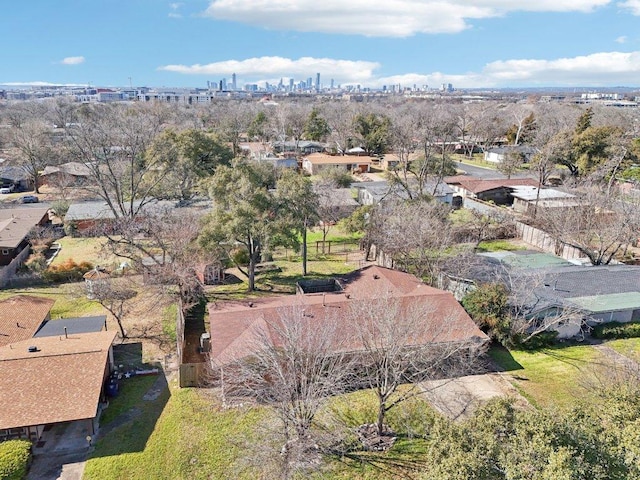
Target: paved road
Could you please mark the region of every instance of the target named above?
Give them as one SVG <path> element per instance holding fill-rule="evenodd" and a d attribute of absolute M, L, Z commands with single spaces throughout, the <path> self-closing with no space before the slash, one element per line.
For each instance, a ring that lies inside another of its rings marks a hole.
<path fill-rule="evenodd" d="M 461 163 L 462 162 L 455 162 L 456 168 L 465 171 L 469 175 L 479 178 L 488 179 L 495 179 L 508 178 L 502 174 L 498 171 L 494 169 L 480 167 Z M 532 175 L 525 173 L 517 173 L 510 176 L 513 178 L 519 178 L 528 177 Z"/>

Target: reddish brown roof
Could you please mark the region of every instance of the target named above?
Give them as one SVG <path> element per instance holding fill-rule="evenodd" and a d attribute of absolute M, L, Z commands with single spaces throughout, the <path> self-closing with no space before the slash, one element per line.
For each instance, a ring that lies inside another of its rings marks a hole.
<path fill-rule="evenodd" d="M 445 182 L 450 185 L 459 185 L 466 190 L 472 193 L 476 194 L 503 187 L 520 186 L 530 186 L 539 187 L 539 182 L 532 178 L 493 179 L 482 179 L 466 176 L 455 176 L 453 177 L 446 177 Z"/>
<path fill-rule="evenodd" d="M 217 364 L 224 365 L 236 359 L 248 356 L 257 348 L 257 337 L 259 333 L 266 334 L 274 344 L 278 343 L 276 330 L 284 312 L 297 306 L 304 309 L 304 316 L 311 329 L 333 318 L 338 321 L 338 343 L 334 347 L 335 351 L 357 351 L 363 348 L 352 324 L 351 305 L 355 302 L 369 299 L 389 297 L 398 301 L 400 311 L 407 311 L 414 305 L 424 302 L 427 312 L 420 338 L 413 339 L 417 344 L 466 341 L 476 339 L 480 342 L 486 341 L 487 337 L 473 322 L 451 293 L 427 286 L 414 276 L 401 272 L 376 266 L 372 266 L 353 272 L 342 279 L 345 291 L 336 293 L 277 296 L 245 302 L 231 302 L 220 305 L 210 305 L 211 356 Z"/>
<path fill-rule="evenodd" d="M 49 319 L 49 313 L 55 301 L 51 299 L 26 295 L 17 295 L 4 300 L 0 301 L 0 347 L 12 343 L 31 338 L 37 331 L 45 320 Z"/>
<path fill-rule="evenodd" d="M 104 331 L 64 337 L 49 337 L 35 338 L 0 347 L 0 429 L 23 427 L 92 418 L 96 416 L 105 375 L 110 347 L 117 333 Z M 38 351 L 29 353 L 29 346 L 37 347 Z"/>
<path fill-rule="evenodd" d="M 308 155 L 304 157 L 306 160 L 315 165 L 322 164 L 371 164 L 373 160 L 369 157 L 347 156 L 335 155 L 331 155 L 323 153 L 316 152 Z"/>

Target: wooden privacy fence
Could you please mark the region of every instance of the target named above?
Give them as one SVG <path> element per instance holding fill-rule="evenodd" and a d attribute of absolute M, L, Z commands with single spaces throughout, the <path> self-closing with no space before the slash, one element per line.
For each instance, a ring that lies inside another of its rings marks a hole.
<path fill-rule="evenodd" d="M 516 222 L 516 230 L 518 237 L 525 242 L 537 247 L 546 252 L 548 252 L 568 260 L 582 258 L 585 256 L 578 249 L 564 244 L 547 233 L 540 229 L 531 226 L 521 222 Z"/>

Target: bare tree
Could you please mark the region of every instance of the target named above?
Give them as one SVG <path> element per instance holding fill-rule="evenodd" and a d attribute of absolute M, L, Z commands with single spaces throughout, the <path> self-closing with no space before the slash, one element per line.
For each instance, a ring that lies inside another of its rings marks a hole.
<path fill-rule="evenodd" d="M 316 199 L 317 203 L 316 209 L 319 229 L 320 227 L 322 234 L 322 252 L 325 253 L 325 249 L 326 239 L 331 228 L 342 218 L 340 206 L 336 204 L 334 196 L 335 189 L 338 188 L 337 184 L 329 178 L 323 178 L 314 184 L 314 191 L 317 197 Z"/>
<path fill-rule="evenodd" d="M 153 200 L 152 193 L 171 171 L 173 165 L 165 162 L 163 158 L 146 155 L 147 151 L 156 135 L 160 132 L 168 118 L 164 109 L 155 105 L 130 107 L 105 105 L 99 105 L 84 111 L 79 123 L 66 128 L 66 144 L 70 155 L 89 169 L 92 186 L 86 187 L 94 194 L 103 199 L 115 217 L 135 217 L 147 204 Z"/>
<path fill-rule="evenodd" d="M 475 361 L 482 351 L 483 341 L 470 339 L 459 340 L 455 333 L 460 315 L 465 313 L 440 311 L 421 297 L 401 300 L 384 293 L 380 297 L 364 300 L 356 300 L 351 303 L 350 314 L 356 337 L 362 349 L 358 355 L 357 376 L 375 392 L 378 402 L 376 425 L 378 435 L 383 436 L 388 431 L 384 421 L 389 410 L 421 392 L 419 382 L 437 378 L 450 378 L 473 369 Z M 403 384 L 408 384 L 406 389 L 399 389 Z"/>
<path fill-rule="evenodd" d="M 584 313 L 569 303 L 563 302 L 561 298 L 555 294 L 558 290 L 558 278 L 543 269 L 531 271 L 511 270 L 506 268 L 500 273 L 508 292 L 508 310 L 511 339 L 519 344 L 524 344 L 540 333 L 554 331 L 561 328 L 580 329 L 583 325 Z"/>
<path fill-rule="evenodd" d="M 266 321 L 264 328 L 257 329 L 251 344 L 251 356 L 244 358 L 238 358 L 230 364 L 220 365 L 212 364 L 213 373 L 221 382 L 225 396 L 251 397 L 262 403 L 272 406 L 280 421 L 280 434 L 285 441 L 280 454 L 282 478 L 289 478 L 301 467 L 309 466 L 320 454 L 313 428 L 314 420 L 319 410 L 331 396 L 341 393 L 349 382 L 348 378 L 351 373 L 350 363 L 343 345 L 345 336 L 340 334 L 339 325 L 332 309 L 326 308 L 314 309 L 310 314 L 303 302 L 280 308 L 275 317 Z"/>
<path fill-rule="evenodd" d="M 423 200 L 406 203 L 396 202 L 386 202 L 376 209 L 370 217 L 367 226 L 367 235 L 378 252 L 383 252 L 387 257 L 391 257 L 396 267 L 410 272 L 421 278 L 427 278 L 429 282 L 434 280 L 437 274 L 440 263 L 446 255 L 446 249 L 452 244 L 452 228 L 449 216 L 449 207 L 441 202 Z"/>
<path fill-rule="evenodd" d="M 182 207 L 171 210 L 160 209 L 149 211 L 135 219 L 127 218 L 120 218 L 108 228 L 99 229 L 97 232 L 107 237 L 106 249 L 112 254 L 129 261 L 131 265 L 141 270 L 147 269 L 153 283 L 177 289 L 166 293 L 177 295 L 186 309 L 201 300 L 202 294 L 202 285 L 195 274 L 195 268 L 219 260 L 215 253 L 206 254 L 198 247 L 197 240 L 200 230 L 200 220 L 205 212 L 195 208 Z"/>
<path fill-rule="evenodd" d="M 591 264 L 598 265 L 608 264 L 618 255 L 625 251 L 626 247 L 636 239 L 638 230 L 640 226 L 640 216 L 637 201 L 625 198 L 617 192 L 603 192 L 597 187 L 584 187 L 578 193 L 575 206 L 569 206 L 561 208 L 549 208 L 539 213 L 539 218 L 547 231 L 562 246 L 567 246 L 575 248 L 590 260 Z"/>
<path fill-rule="evenodd" d="M 11 142 L 17 153 L 18 163 L 31 178 L 33 180 L 35 193 L 39 193 L 40 173 L 49 162 L 56 163 L 57 153 L 52 141 L 52 128 L 40 121 L 32 120 L 23 123 L 19 126 L 13 127 L 11 137 Z"/>
<path fill-rule="evenodd" d="M 126 329 L 124 327 L 124 320 L 130 312 L 132 307 L 131 301 L 137 294 L 136 290 L 132 289 L 124 283 L 111 280 L 112 281 L 95 283 L 92 289 L 92 298 L 102 305 L 116 320 L 122 340 L 128 338 Z"/>

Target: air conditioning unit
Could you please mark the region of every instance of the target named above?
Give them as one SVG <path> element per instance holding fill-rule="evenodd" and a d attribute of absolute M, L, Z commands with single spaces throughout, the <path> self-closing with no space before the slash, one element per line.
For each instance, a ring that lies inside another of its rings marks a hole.
<path fill-rule="evenodd" d="M 205 332 L 201 334 L 200 339 L 200 351 L 204 353 L 209 352 L 210 350 L 210 334 Z"/>

